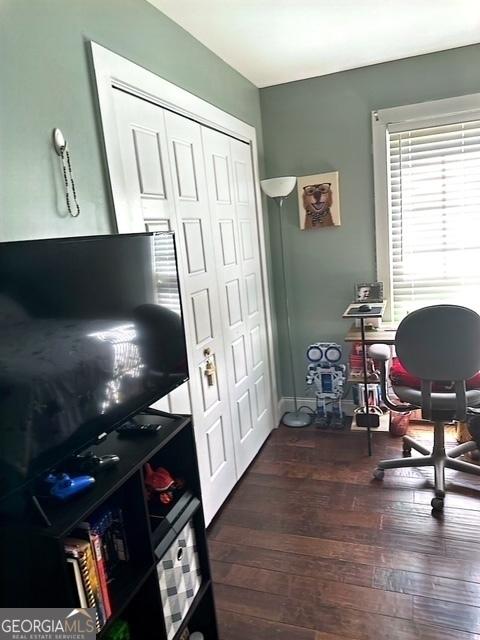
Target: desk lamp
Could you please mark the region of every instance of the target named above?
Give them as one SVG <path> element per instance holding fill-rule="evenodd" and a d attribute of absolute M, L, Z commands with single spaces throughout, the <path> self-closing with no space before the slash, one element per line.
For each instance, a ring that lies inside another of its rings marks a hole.
<path fill-rule="evenodd" d="M 281 255 L 283 282 L 288 341 L 291 375 L 293 389 L 294 403 L 294 411 L 286 412 L 282 419 L 282 423 L 287 426 L 296 428 L 308 426 L 311 422 L 311 416 L 309 413 L 299 410 L 296 388 L 292 344 L 291 324 L 290 320 L 288 292 L 284 249 L 284 235 L 282 215 L 283 203 L 286 197 L 290 195 L 295 187 L 298 178 L 291 176 L 262 180 L 260 184 L 263 191 L 267 196 L 275 201 L 278 207 L 280 222 L 280 233 Z"/>

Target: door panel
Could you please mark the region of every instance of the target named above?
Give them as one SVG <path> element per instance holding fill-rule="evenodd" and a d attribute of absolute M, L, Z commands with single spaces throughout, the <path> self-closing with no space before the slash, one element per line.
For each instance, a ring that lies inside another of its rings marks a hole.
<path fill-rule="evenodd" d="M 191 294 L 192 310 L 195 332 L 195 346 L 201 346 L 213 338 L 213 335 L 210 300 L 209 295 L 209 290 L 206 288 L 202 290 Z"/>
<path fill-rule="evenodd" d="M 140 193 L 145 196 L 157 197 L 164 199 L 166 196 L 164 182 L 162 162 L 158 137 L 153 131 L 133 129 L 134 144 L 139 182 Z"/>
<path fill-rule="evenodd" d="M 221 470 L 224 466 L 228 464 L 228 457 L 226 443 L 227 439 L 222 418 L 220 417 L 206 432 L 206 440 L 208 449 L 208 453 L 210 476 L 213 479 Z"/>
<path fill-rule="evenodd" d="M 188 272 L 191 276 L 196 273 L 206 273 L 206 261 L 201 219 L 184 219 L 182 224 L 188 268 Z"/>
<path fill-rule="evenodd" d="M 243 152 L 240 158 L 234 158 L 233 162 L 234 170 L 234 176 L 236 199 L 237 204 L 242 205 L 249 206 L 249 191 L 248 186 L 250 173 L 247 169 L 245 158 Z M 234 144 L 238 142 L 235 140 Z"/>
<path fill-rule="evenodd" d="M 175 216 L 173 198 L 173 189 L 167 187 L 170 177 L 166 147 L 166 140 L 162 113 L 157 114 L 148 103 L 115 89 L 113 93 L 115 101 L 118 137 L 124 170 L 128 209 L 131 215 L 131 231 L 167 231 L 175 229 Z M 159 409 L 176 413 L 191 413 L 190 384 L 187 382 L 152 406 Z"/>
<path fill-rule="evenodd" d="M 181 239 L 182 249 L 188 266 L 184 273 L 183 284 L 192 322 L 190 338 L 193 365 L 192 370 L 192 400 L 196 390 L 199 401 L 194 405 L 195 428 L 205 510 L 207 522 L 211 519 L 235 484 L 237 476 L 234 453 L 228 393 L 228 382 L 222 335 L 223 331 L 212 236 L 200 125 L 181 116 L 165 111 L 165 119 L 168 150 L 176 191 L 174 195 L 177 220 L 184 230 Z M 207 368 L 210 363 L 215 372 L 213 376 L 207 376 Z M 217 452 L 213 446 L 222 446 Z"/>
<path fill-rule="evenodd" d="M 245 278 L 247 298 L 247 312 L 249 316 L 253 316 L 258 312 L 259 306 L 258 302 L 257 283 L 257 273 L 249 273 Z"/>
<path fill-rule="evenodd" d="M 223 262 L 223 266 L 227 267 L 237 264 L 237 258 L 235 242 L 234 222 L 231 220 L 221 220 L 219 223 L 219 227 L 222 251 Z"/>
<path fill-rule="evenodd" d="M 183 200 L 198 201 L 197 181 L 196 180 L 197 170 L 195 166 L 194 150 L 192 143 L 183 140 L 171 139 L 172 145 L 175 168 L 174 172 L 176 176 L 177 192 L 179 200 Z M 168 115 L 167 117 L 167 127 L 168 125 Z"/>
<path fill-rule="evenodd" d="M 234 454 L 223 345 L 219 299 L 211 234 L 200 128 L 197 124 L 123 92 L 114 89 L 115 107 L 123 167 L 127 189 L 127 204 L 132 217 L 132 231 L 172 229 L 176 232 L 177 246 L 190 373 L 189 386 L 184 385 L 155 405 L 166 410 L 189 413 L 189 404 L 193 415 L 205 514 L 208 523 L 233 487 L 237 477 Z M 206 376 L 209 358 L 216 370 L 214 376 Z"/>
<path fill-rule="evenodd" d="M 243 442 L 253 430 L 252 412 L 250 394 L 250 390 L 248 389 L 237 401 L 237 405 L 239 420 L 240 441 Z"/>
<path fill-rule="evenodd" d="M 240 220 L 239 223 L 241 236 L 242 252 L 242 256 L 244 261 L 253 260 L 255 256 L 253 240 L 252 235 L 252 227 L 255 221 L 247 220 Z"/>
<path fill-rule="evenodd" d="M 241 446 L 245 462 L 247 465 L 256 454 L 273 427 L 273 403 L 270 371 L 267 356 L 268 350 L 265 308 L 265 297 L 262 286 L 258 223 L 250 146 L 231 138 L 230 143 L 233 171 L 235 206 L 240 232 L 242 248 L 240 263 L 246 291 L 245 337 L 250 349 L 249 387 L 251 400 L 253 428 L 249 436 Z"/>
<path fill-rule="evenodd" d="M 214 154 L 212 157 L 214 168 L 216 199 L 217 202 L 225 204 L 230 204 L 232 200 L 231 197 L 231 192 L 229 170 L 228 157 Z"/>
<path fill-rule="evenodd" d="M 267 396 L 264 376 L 260 374 L 260 376 L 255 382 L 255 388 L 256 408 L 257 412 L 256 415 L 257 419 L 261 419 L 268 407 L 267 404 Z"/>
<path fill-rule="evenodd" d="M 206 162 L 207 182 L 209 192 L 215 255 L 220 289 L 225 294 L 220 298 L 223 318 L 223 334 L 232 413 L 233 435 L 238 474 L 242 474 L 254 457 L 273 426 L 271 405 L 272 400 L 268 392 L 269 375 L 263 353 L 266 337 L 263 309 L 259 295 L 258 280 L 260 276 L 259 250 L 256 232 L 257 220 L 249 146 L 213 130 L 203 128 L 202 132 Z"/>
<path fill-rule="evenodd" d="M 163 116 L 162 112 L 157 113 L 151 104 L 113 88 L 116 121 L 123 169 L 125 179 L 126 205 L 132 222 L 128 231 L 145 231 L 145 221 L 165 220 L 169 225 L 174 215 L 173 190 L 168 184 L 170 180 Z"/>
<path fill-rule="evenodd" d="M 261 329 L 259 325 L 253 327 L 250 331 L 250 343 L 252 356 L 252 360 L 253 368 L 256 369 L 264 364 L 263 353 L 263 348 L 261 334 Z"/>
<path fill-rule="evenodd" d="M 240 291 L 240 280 L 237 278 L 226 283 L 225 286 L 228 314 L 228 323 L 231 328 L 233 328 L 241 324 L 243 320 L 242 305 Z"/>
<path fill-rule="evenodd" d="M 232 357 L 234 369 L 234 376 L 235 384 L 237 385 L 244 381 L 247 377 L 248 373 L 247 361 L 244 336 L 242 334 L 238 339 L 233 342 L 231 346 L 232 352 Z"/>

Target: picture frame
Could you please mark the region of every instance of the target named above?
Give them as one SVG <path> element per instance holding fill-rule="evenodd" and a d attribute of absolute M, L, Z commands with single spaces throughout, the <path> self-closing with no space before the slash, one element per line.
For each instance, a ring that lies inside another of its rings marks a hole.
<path fill-rule="evenodd" d="M 340 210 L 339 183 L 339 171 L 323 173 L 300 177 L 297 180 L 300 229 L 305 230 L 319 229 L 329 227 L 337 227 L 341 225 Z"/>
<path fill-rule="evenodd" d="M 383 302 L 384 299 L 383 282 L 376 281 L 378 282 L 370 282 L 372 283 L 364 282 L 355 284 L 355 302 L 363 302 L 367 303 L 376 302 L 378 303 Z"/>

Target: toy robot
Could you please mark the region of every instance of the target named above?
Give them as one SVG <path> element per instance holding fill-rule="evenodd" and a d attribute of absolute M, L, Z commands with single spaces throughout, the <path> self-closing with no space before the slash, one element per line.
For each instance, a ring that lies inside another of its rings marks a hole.
<path fill-rule="evenodd" d="M 316 406 L 315 415 L 315 421 L 327 426 L 335 426 L 343 427 L 344 414 L 342 407 L 342 401 L 344 389 L 346 367 L 342 364 L 338 364 L 342 356 L 342 349 L 339 344 L 328 342 L 319 342 L 310 345 L 307 349 L 306 355 L 309 362 L 306 379 L 307 385 L 315 385 Z M 331 405 L 330 411 L 326 410 L 328 405 Z"/>

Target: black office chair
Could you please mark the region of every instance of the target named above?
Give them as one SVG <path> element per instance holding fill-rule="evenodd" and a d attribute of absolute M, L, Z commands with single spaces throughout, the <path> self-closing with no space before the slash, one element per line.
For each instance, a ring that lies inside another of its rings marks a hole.
<path fill-rule="evenodd" d="M 480 467 L 470 463 L 458 460 L 459 456 L 478 447 L 475 442 L 468 442 L 458 446 L 446 453 L 444 435 L 445 423 L 455 420 L 465 421 L 468 414 L 480 414 L 480 390 L 466 390 L 466 381 L 480 370 L 480 316 L 471 309 L 453 305 L 437 305 L 419 309 L 406 316 L 397 329 L 395 343 L 396 353 L 407 370 L 421 380 L 421 390 L 403 386 L 393 386 L 394 393 L 403 404 L 396 404 L 389 399 L 387 388 L 387 362 L 391 356 L 390 347 L 377 344 L 370 346 L 369 355 L 381 363 L 381 379 L 382 397 L 387 407 L 393 411 L 404 412 L 421 409 L 423 418 L 434 422 L 434 444 L 431 452 L 407 435 L 403 439 L 404 456 L 411 456 L 411 448 L 421 453 L 422 457 L 382 460 L 374 472 L 374 478 L 383 479 L 385 469 L 412 467 L 434 466 L 435 479 L 435 495 L 431 503 L 433 509 L 439 511 L 443 509 L 445 492 L 445 468 L 480 475 Z M 444 393 L 432 392 L 432 382 L 452 381 L 452 392 Z"/>

